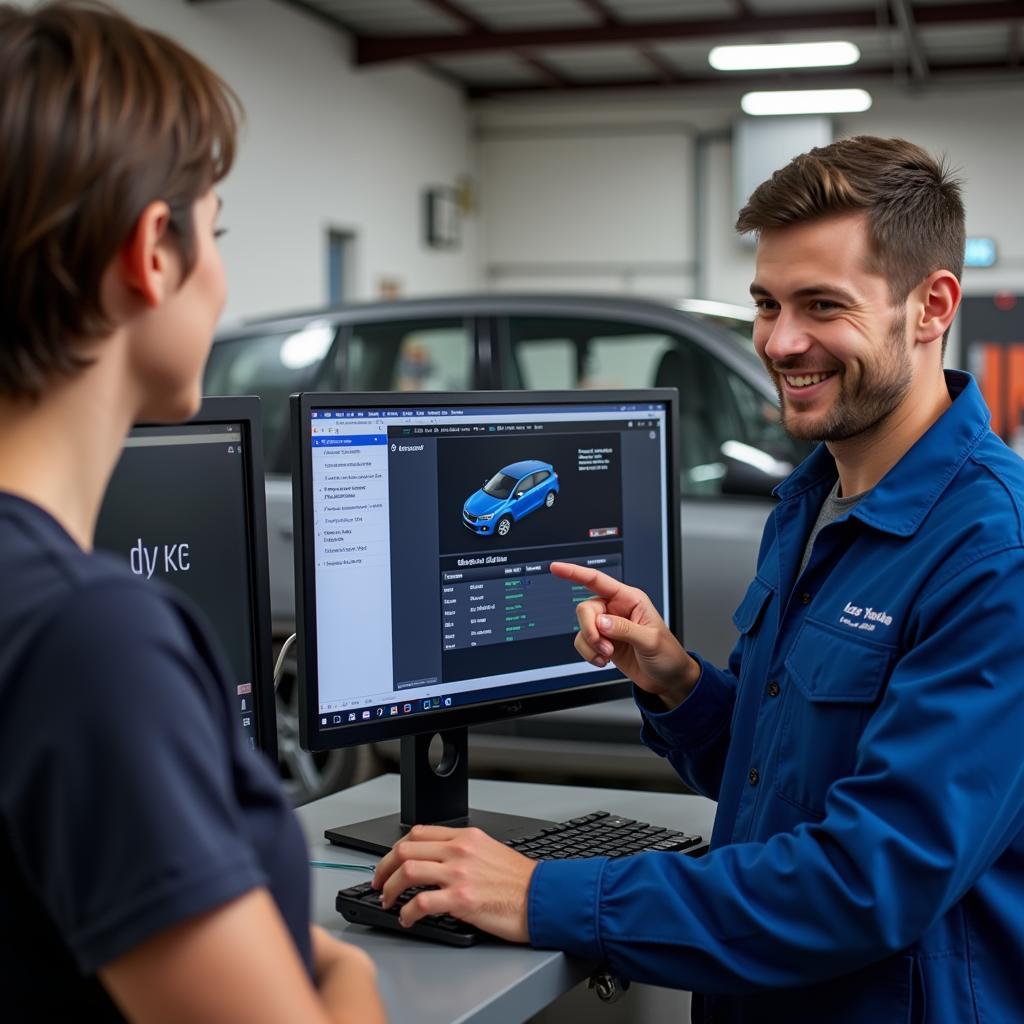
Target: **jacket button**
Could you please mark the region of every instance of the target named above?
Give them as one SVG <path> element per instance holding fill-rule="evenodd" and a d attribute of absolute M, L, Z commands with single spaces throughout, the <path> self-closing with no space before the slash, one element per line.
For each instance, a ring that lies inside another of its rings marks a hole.
<path fill-rule="evenodd" d="M 800 597 L 801 603 L 804 605 L 808 605 L 811 601 L 811 594 L 807 592 L 803 592 Z"/>
<path fill-rule="evenodd" d="M 775 681 L 770 681 L 767 686 L 767 694 L 773 698 L 778 697 L 780 693 L 780 685 Z"/>
<path fill-rule="evenodd" d="M 756 768 L 752 768 L 749 773 L 748 778 L 751 786 L 755 786 L 759 783 L 759 772 Z"/>

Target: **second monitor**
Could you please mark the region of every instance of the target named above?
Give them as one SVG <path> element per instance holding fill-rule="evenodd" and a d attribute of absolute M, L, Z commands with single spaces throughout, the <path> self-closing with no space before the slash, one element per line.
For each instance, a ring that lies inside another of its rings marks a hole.
<path fill-rule="evenodd" d="M 676 633 L 681 628 L 675 390 L 622 392 L 305 395 L 293 397 L 294 473 L 302 744 L 314 751 L 402 736 L 402 813 L 333 833 L 332 840 L 375 851 L 389 846 L 412 824 L 423 821 L 478 825 L 504 839 L 536 828 L 538 822 L 468 811 L 466 796 L 466 729 L 470 724 L 618 698 L 625 694 L 621 673 L 585 664 L 575 651 L 576 607 L 590 592 L 549 574 L 551 560 L 570 561 L 593 567 L 644 590 Z M 436 732 L 446 741 L 444 755 L 435 767 L 427 762 L 427 745 Z"/>

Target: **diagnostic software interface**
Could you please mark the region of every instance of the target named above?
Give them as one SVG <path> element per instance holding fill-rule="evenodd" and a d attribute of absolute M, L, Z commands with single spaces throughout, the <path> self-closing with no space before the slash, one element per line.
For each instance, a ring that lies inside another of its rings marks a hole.
<path fill-rule="evenodd" d="M 668 406 L 664 403 L 575 404 L 417 408 L 312 408 L 311 413 L 312 475 L 319 728 L 324 731 L 374 719 L 419 714 L 437 709 L 604 681 L 614 675 L 584 663 L 574 649 L 577 604 L 591 596 L 586 589 L 550 575 L 554 559 L 589 566 L 646 591 L 664 615 L 669 598 L 668 543 Z"/>

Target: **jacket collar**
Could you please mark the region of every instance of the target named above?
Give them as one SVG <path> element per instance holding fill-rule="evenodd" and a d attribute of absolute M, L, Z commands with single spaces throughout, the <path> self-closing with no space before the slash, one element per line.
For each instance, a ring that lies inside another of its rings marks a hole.
<path fill-rule="evenodd" d="M 971 375 L 963 371 L 945 370 L 945 379 L 953 404 L 904 455 L 849 514 L 880 530 L 900 536 L 909 536 L 915 533 L 935 503 L 989 428 L 990 415 L 979 388 Z M 832 486 L 838 476 L 834 459 L 825 444 L 821 444 L 775 491 L 782 502 L 789 501 L 817 488 Z"/>

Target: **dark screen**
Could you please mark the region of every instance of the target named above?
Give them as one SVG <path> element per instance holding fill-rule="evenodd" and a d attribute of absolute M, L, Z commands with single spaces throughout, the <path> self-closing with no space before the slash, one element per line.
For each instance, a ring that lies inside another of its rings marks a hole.
<path fill-rule="evenodd" d="M 96 546 L 125 559 L 132 572 L 146 579 L 160 579 L 182 590 L 205 614 L 226 655 L 233 675 L 231 684 L 238 701 L 240 724 L 254 747 L 257 734 L 254 701 L 254 634 L 249 533 L 250 514 L 243 446 L 247 441 L 241 423 L 136 428 L 131 434 L 108 487 L 96 532 Z"/>

